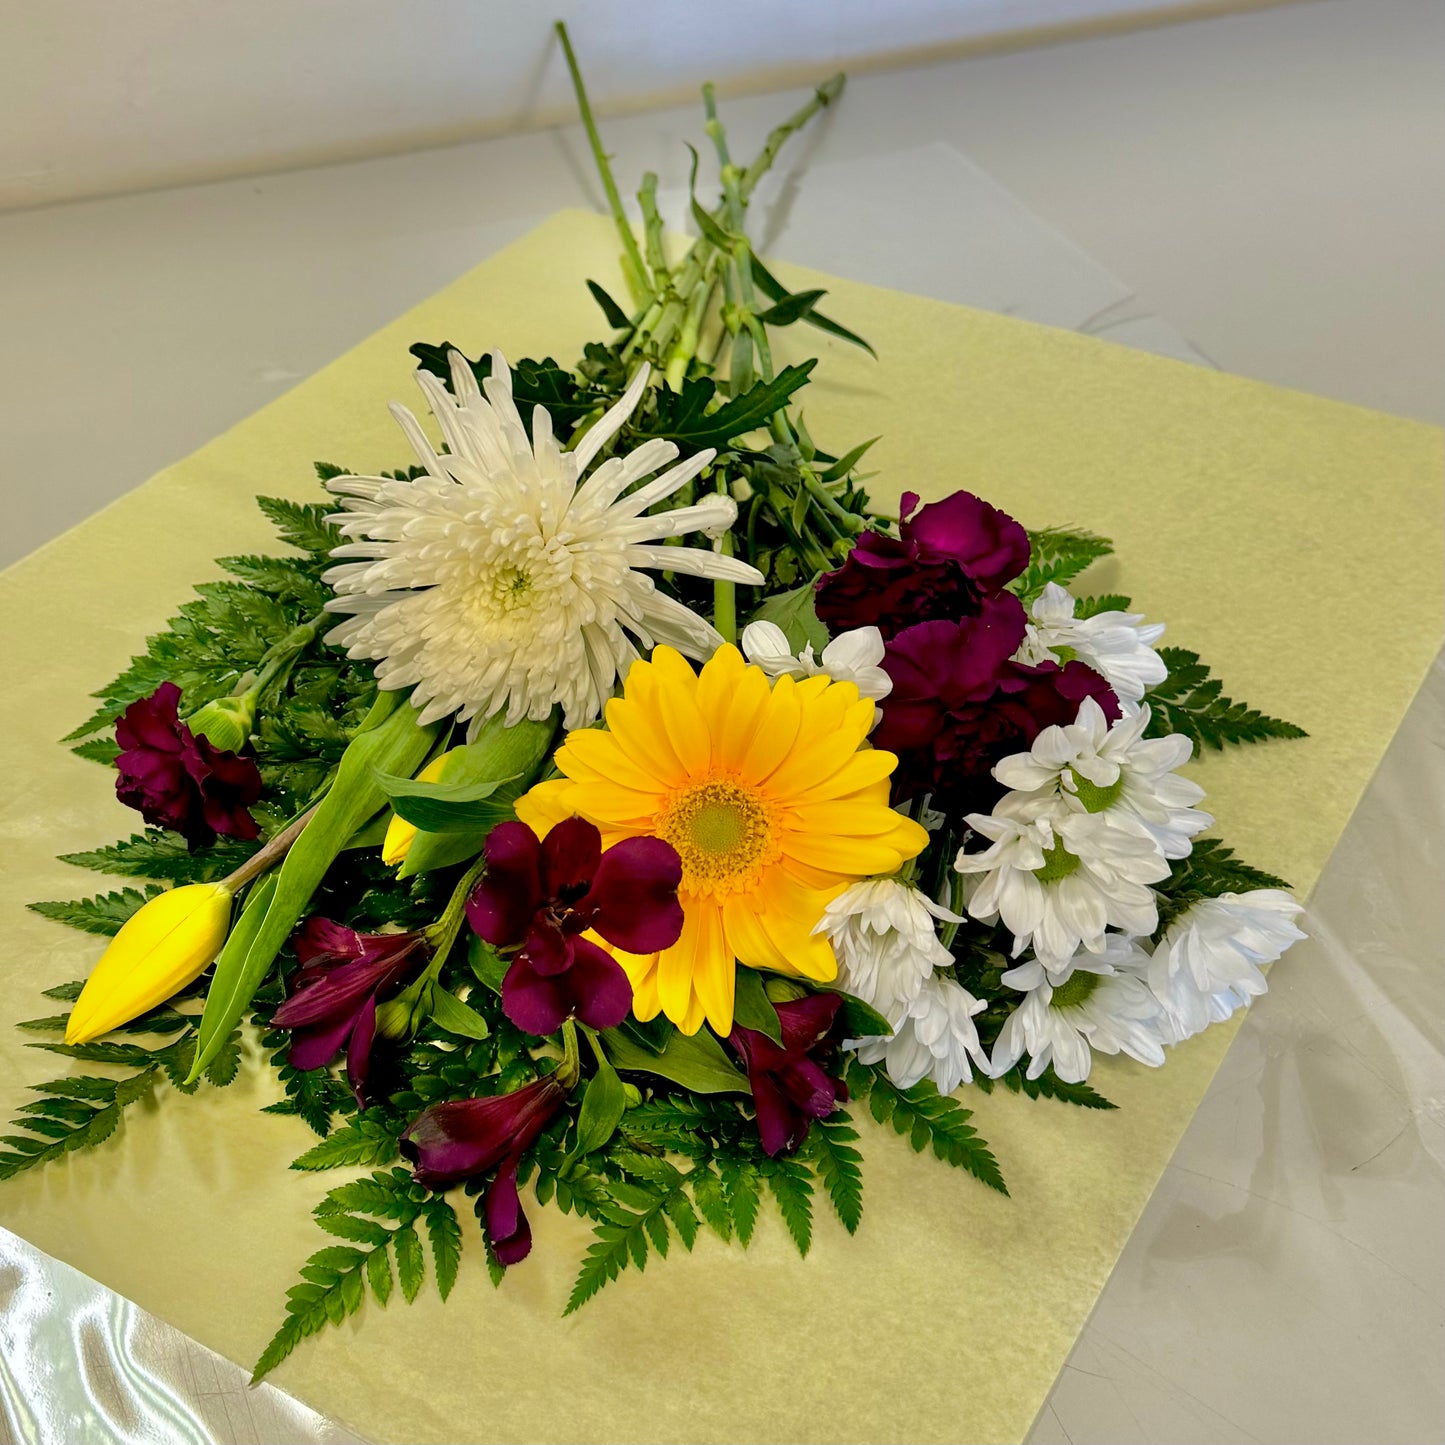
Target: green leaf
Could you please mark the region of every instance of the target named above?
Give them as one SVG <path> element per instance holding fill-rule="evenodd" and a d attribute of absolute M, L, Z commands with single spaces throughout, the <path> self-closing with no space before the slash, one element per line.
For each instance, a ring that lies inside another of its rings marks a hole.
<path fill-rule="evenodd" d="M 717 1040 L 706 1029 L 691 1037 L 674 1031 L 660 1053 L 655 1053 L 636 1043 L 619 1028 L 601 1031 L 600 1037 L 609 1060 L 616 1069 L 653 1074 L 679 1084 L 695 1093 L 708 1094 L 733 1092 L 751 1094 L 747 1077 L 734 1068 Z"/>
<path fill-rule="evenodd" d="M 516 776 L 469 784 L 419 783 L 410 778 L 378 772 L 375 779 L 398 815 L 425 833 L 481 833 L 512 815 L 512 803 L 499 804 L 488 800 L 505 784 L 516 780 Z"/>
<path fill-rule="evenodd" d="M 501 956 L 494 948 L 476 935 L 472 935 L 467 942 L 467 958 L 469 966 L 479 981 L 494 993 L 500 994 L 502 983 L 509 966 L 509 961 Z"/>
<path fill-rule="evenodd" d="M 419 1237 L 413 1225 L 407 1224 L 394 1235 L 393 1242 L 398 1281 L 403 1295 L 408 1303 L 413 1302 L 420 1290 L 425 1274 L 424 1254 Z"/>
<path fill-rule="evenodd" d="M 989 1092 L 995 1082 L 1001 1082 L 1013 1092 L 1021 1092 L 1030 1099 L 1050 1098 L 1077 1106 L 1100 1111 L 1114 1110 L 1118 1107 L 1086 1083 L 1069 1083 L 1058 1078 L 1050 1067 L 1037 1078 L 1029 1080 L 1022 1066 L 1015 1066 L 995 1080 L 987 1080 L 981 1074 L 974 1082 L 985 1083 L 985 1092 Z"/>
<path fill-rule="evenodd" d="M 861 999 L 838 990 L 837 995 L 840 999 L 840 1006 L 836 1018 L 844 1037 L 854 1039 L 892 1035 L 893 1027 L 886 1018 Z"/>
<path fill-rule="evenodd" d="M 820 288 L 786 295 L 770 307 L 757 314 L 757 320 L 766 325 L 778 327 L 786 326 L 808 317 L 818 302 L 827 293 Z"/>
<path fill-rule="evenodd" d="M 1075 599 L 1074 617 L 1079 620 L 1112 611 L 1129 612 L 1131 605 L 1131 598 L 1120 594 L 1105 594 L 1097 596 L 1081 597 Z"/>
<path fill-rule="evenodd" d="M 781 1023 L 775 1007 L 766 995 L 762 974 L 746 966 L 737 966 L 736 973 L 734 1019 L 736 1024 L 763 1034 L 779 1045 L 782 1041 Z"/>
<path fill-rule="evenodd" d="M 817 361 L 812 359 L 787 367 L 770 382 L 761 381 L 715 410 L 707 411 L 717 389 L 711 378 L 699 377 L 685 381 L 680 392 L 665 390 L 655 393 L 656 416 L 640 425 L 639 436 L 660 437 L 673 441 L 687 453 L 710 447 L 723 448 L 733 439 L 766 424 L 806 382 Z"/>
<path fill-rule="evenodd" d="M 267 878 L 273 889 L 263 918 L 242 930 L 255 905 L 248 905 L 216 963 L 201 1022 L 193 1080 L 243 1014 L 275 958 L 309 904 L 315 890 L 351 836 L 383 804 L 384 796 L 376 781 L 377 773 L 410 774 L 429 752 L 439 726 L 419 727 L 416 712 L 404 696 L 393 692 L 382 692 L 344 754 L 334 781 L 278 870 Z"/>
<path fill-rule="evenodd" d="M 334 526 L 324 519 L 336 509 L 325 503 L 298 503 L 284 498 L 261 496 L 256 499 L 258 507 L 275 526 L 283 542 L 328 561 L 331 550 L 345 540 Z M 332 470 L 332 476 L 342 474 Z"/>
<path fill-rule="evenodd" d="M 589 386 L 580 384 L 577 378 L 549 356 L 540 361 L 522 359 L 512 363 L 512 394 L 525 425 L 530 429 L 532 408 L 542 404 L 558 427 L 574 427 L 607 399 Z M 439 377 L 451 389 L 450 350 L 460 350 L 449 343 L 438 345 L 418 342 L 409 349 L 424 369 Z M 491 375 L 491 354 L 487 353 L 467 363 L 480 384 Z"/>
<path fill-rule="evenodd" d="M 222 840 L 192 853 L 181 834 L 149 828 L 142 833 L 108 846 L 84 852 L 59 855 L 59 860 L 75 866 L 106 873 L 168 881 L 176 885 L 217 881 L 233 872 L 256 851 L 256 844 Z"/>
<path fill-rule="evenodd" d="M 815 583 L 811 581 L 802 586 L 770 596 L 754 611 L 750 620 L 770 622 L 781 628 L 787 637 L 790 648 L 797 654 L 806 646 L 812 645 L 816 655 L 820 655 L 830 640 L 827 630 L 819 620 L 815 608 Z"/>
<path fill-rule="evenodd" d="M 859 1138 L 845 1110 L 839 1110 L 828 1118 L 814 1123 L 807 1137 L 805 1150 L 828 1194 L 839 1219 L 850 1234 L 855 1233 L 862 1219 L 862 1155 L 852 1144 Z"/>
<path fill-rule="evenodd" d="M 1273 739 L 1305 738 L 1309 734 L 1295 725 L 1269 716 L 1222 695 L 1222 685 L 1193 651 L 1165 646 L 1158 651 L 1170 672 L 1165 681 L 1145 694 L 1152 714 L 1145 735 L 1152 737 L 1179 734 L 1189 738 L 1197 747 L 1223 748 L 1227 746 Z"/>
<path fill-rule="evenodd" d="M 111 737 L 99 737 L 70 748 L 72 753 L 86 760 L 97 762 L 108 766 L 114 763 L 120 752 L 119 746 Z"/>
<path fill-rule="evenodd" d="M 864 338 L 817 311 L 815 306 L 809 308 L 801 319 L 815 327 L 863 349 L 876 359 L 876 352 Z M 750 253 L 750 265 L 755 283 L 772 301 L 781 302 L 790 295 L 778 279 L 769 271 L 755 254 Z"/>
<path fill-rule="evenodd" d="M 446 1199 L 440 1195 L 431 1195 L 423 1207 L 423 1216 L 432 1252 L 437 1289 L 442 1301 L 448 1297 L 455 1283 L 460 1263 L 462 1244 L 461 1228 L 455 1212 Z"/>
<path fill-rule="evenodd" d="M 482 1015 L 448 991 L 437 987 L 431 993 L 431 1021 L 448 1033 L 475 1040 L 484 1040 L 490 1036 L 490 1026 Z"/>
<path fill-rule="evenodd" d="M 872 1076 L 867 1090 L 868 1104 L 876 1122 L 890 1124 L 895 1132 L 907 1138 L 915 1152 L 923 1153 L 931 1146 L 934 1156 L 954 1167 L 964 1169 L 989 1187 L 1008 1194 L 994 1155 L 968 1122 L 972 1113 L 952 1098 L 940 1095 L 931 1081 L 926 1079 L 904 1091 L 896 1087 L 878 1065 L 863 1070 Z M 850 1088 L 855 1074 L 850 1068 Z"/>
<path fill-rule="evenodd" d="M 380 1110 L 368 1109 L 359 1113 L 293 1161 L 289 1168 L 294 1170 L 311 1171 L 355 1165 L 384 1165 L 394 1160 L 398 1154 L 396 1125 Z"/>
<path fill-rule="evenodd" d="M 611 1139 L 626 1110 L 627 1098 L 622 1082 L 612 1067 L 600 1060 L 597 1071 L 589 1081 L 584 1092 L 577 1124 L 577 1138 L 574 1154 L 579 1157 L 599 1150 Z"/>
<path fill-rule="evenodd" d="M 613 329 L 630 332 L 633 328 L 631 320 L 627 314 L 609 294 L 606 290 L 597 283 L 589 279 L 586 283 L 589 291 L 601 309 L 608 323 Z"/>
<path fill-rule="evenodd" d="M 31 910 L 45 917 L 85 932 L 111 937 L 118 933 L 125 922 L 138 911 L 143 904 L 164 890 L 156 884 L 142 889 L 129 888 L 76 901 L 53 901 L 32 903 L 28 905 Z"/>
<path fill-rule="evenodd" d="M 786 1225 L 801 1256 L 806 1256 L 810 1247 L 812 1226 L 811 1198 L 813 1191 L 810 1174 L 806 1166 L 798 1158 L 782 1155 L 762 1161 L 760 1167 L 762 1175 L 778 1203 Z"/>
<path fill-rule="evenodd" d="M 834 462 L 820 476 L 821 482 L 828 483 L 840 481 L 848 475 L 867 452 L 880 438 L 874 437 L 855 446 Z"/>
<path fill-rule="evenodd" d="M 0 1181 L 74 1151 L 99 1145 L 114 1132 L 124 1109 L 151 1091 L 157 1072 L 156 1060 L 149 1051 L 136 1050 L 141 1066 L 138 1072 L 121 1081 L 81 1076 L 30 1086 L 42 1098 L 23 1106 L 11 1125 L 28 1133 L 0 1138 Z M 65 1052 L 68 1046 L 51 1045 L 48 1051 Z"/>
<path fill-rule="evenodd" d="M 760 1203 L 761 1179 L 757 1166 L 749 1160 L 720 1157 L 717 1162 L 723 1180 L 734 1231 L 740 1243 L 745 1246 L 749 1243 L 755 1226 Z"/>
<path fill-rule="evenodd" d="M 1093 562 L 1113 552 L 1111 540 L 1087 531 L 1057 528 L 1028 531 L 1030 562 L 1024 572 L 1008 584 L 1009 589 L 1016 593 L 1026 605 L 1034 600 L 1049 582 L 1064 584 L 1086 569 Z"/>

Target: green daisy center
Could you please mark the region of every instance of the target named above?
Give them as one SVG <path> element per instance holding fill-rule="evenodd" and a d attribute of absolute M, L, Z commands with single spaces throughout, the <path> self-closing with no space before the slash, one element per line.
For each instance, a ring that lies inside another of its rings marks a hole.
<path fill-rule="evenodd" d="M 1075 970 L 1064 982 L 1053 989 L 1050 1007 L 1056 1009 L 1067 1009 L 1081 1006 L 1095 991 L 1101 982 L 1101 975 L 1082 970 Z"/>
<path fill-rule="evenodd" d="M 1067 849 L 1061 842 L 1043 850 L 1044 862 L 1041 867 L 1033 870 L 1035 876 L 1045 885 L 1057 882 L 1073 873 L 1080 865 L 1081 860 Z"/>
<path fill-rule="evenodd" d="M 1118 802 L 1124 790 L 1125 780 L 1122 770 L 1114 783 L 1102 787 L 1093 783 L 1073 769 L 1069 769 L 1075 786 L 1075 794 L 1086 810 L 1091 813 L 1098 813 L 1108 809 Z"/>

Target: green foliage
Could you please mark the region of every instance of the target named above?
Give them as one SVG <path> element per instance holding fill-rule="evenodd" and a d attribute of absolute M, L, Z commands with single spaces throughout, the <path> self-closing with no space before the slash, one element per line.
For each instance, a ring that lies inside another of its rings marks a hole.
<path fill-rule="evenodd" d="M 256 844 L 220 838 L 213 846 L 192 852 L 181 835 L 148 827 L 144 832 L 110 845 L 90 851 L 60 855 L 60 861 L 99 872 L 165 881 L 177 885 L 218 881 L 233 872 L 256 850 Z"/>
<path fill-rule="evenodd" d="M 530 431 L 533 408 L 538 404 L 545 408 L 562 434 L 579 424 L 590 413 L 601 410 L 614 399 L 591 383 L 568 372 L 549 356 L 539 361 L 523 359 L 511 363 L 513 398 L 524 424 Z M 445 341 L 439 345 L 418 342 L 409 349 L 424 369 L 439 377 L 451 389 L 450 351 L 460 349 Z M 480 386 L 491 374 L 491 354 L 487 353 L 475 360 L 468 359 L 468 363 Z"/>
<path fill-rule="evenodd" d="M 1246 863 L 1236 857 L 1234 851 L 1216 838 L 1194 839 L 1193 849 L 1185 859 L 1171 861 L 1169 878 L 1154 886 L 1158 895 L 1159 921 L 1155 939 L 1160 938 L 1180 915 L 1197 902 L 1231 892 L 1245 892 L 1255 889 L 1288 889 L 1290 885 L 1283 879 Z"/>
<path fill-rule="evenodd" d="M 815 590 L 813 580 L 797 588 L 769 596 L 754 610 L 750 620 L 772 622 L 784 632 L 793 651 L 799 654 L 805 646 L 811 645 L 819 657 L 830 640 L 827 630 L 819 620 L 815 608 Z"/>
<path fill-rule="evenodd" d="M 871 345 L 859 335 L 817 311 L 817 303 L 826 293 L 820 290 L 791 294 L 751 251 L 749 257 L 752 276 L 759 289 L 776 304 L 767 311 L 760 313 L 758 320 L 766 325 L 781 325 L 800 320 L 863 349 L 876 358 L 876 353 Z"/>
<path fill-rule="evenodd" d="M 936 1157 L 954 1167 L 964 1169 L 985 1184 L 1007 1195 L 1008 1191 L 994 1155 L 968 1122 L 972 1113 L 952 1098 L 940 1095 L 931 1080 L 924 1080 L 903 1091 L 890 1081 L 881 1066 L 865 1066 L 855 1059 L 848 1069 L 848 1084 L 853 1099 L 866 1101 L 876 1122 L 891 1125 L 895 1132 L 905 1137 L 915 1152 L 923 1153 L 930 1149 Z"/>
<path fill-rule="evenodd" d="M 1109 611 L 1128 612 L 1131 606 L 1131 599 L 1121 594 L 1103 594 L 1076 598 L 1074 614 L 1075 618 L 1081 620 Z"/>
<path fill-rule="evenodd" d="M 846 1112 L 840 1109 L 826 1119 L 815 1122 L 809 1133 L 803 1152 L 813 1164 L 840 1221 L 850 1234 L 856 1232 L 862 1217 L 862 1184 L 861 1153 L 852 1145 L 859 1137 Z"/>
<path fill-rule="evenodd" d="M 1222 684 L 1196 654 L 1183 648 L 1165 647 L 1159 653 L 1169 670 L 1169 678 L 1148 692 L 1145 699 L 1152 710 L 1147 736 L 1185 735 L 1199 748 L 1210 747 L 1220 749 L 1232 744 L 1262 741 L 1269 738 L 1290 739 L 1307 737 L 1304 731 L 1295 725 L 1264 714 L 1222 695 Z"/>
<path fill-rule="evenodd" d="M 389 1164 L 397 1158 L 400 1121 L 382 1110 L 367 1109 L 355 1115 L 293 1161 L 290 1167 L 295 1170 L 312 1171 L 345 1166 L 372 1166 Z"/>
<path fill-rule="evenodd" d="M 275 526 L 282 541 L 315 558 L 329 563 L 329 552 L 344 541 L 336 527 L 325 519 L 336 509 L 328 503 L 299 503 L 285 498 L 262 496 L 257 498 L 258 507 Z M 345 474 L 344 469 L 319 463 L 315 469 L 323 482 Z M 233 559 L 223 559 L 222 566 Z"/>
<path fill-rule="evenodd" d="M 990 1093 L 995 1083 L 1000 1082 L 1012 1092 L 1021 1093 L 1032 1099 L 1049 1098 L 1094 1110 L 1112 1110 L 1118 1107 L 1086 1083 L 1069 1083 L 1059 1079 L 1050 1066 L 1037 1079 L 1029 1079 L 1021 1065 L 1017 1065 L 994 1080 L 980 1074 L 973 1081 L 984 1093 Z"/>
<path fill-rule="evenodd" d="M 1065 584 L 1097 560 L 1113 552 L 1111 540 L 1087 531 L 1057 528 L 1029 531 L 1030 561 L 1024 572 L 1008 585 L 1026 605 L 1039 595 L 1049 582 Z"/>
<path fill-rule="evenodd" d="M 75 901 L 47 901 L 28 904 L 31 910 L 45 917 L 85 932 L 113 937 L 144 903 L 164 890 L 158 885 L 148 885 L 143 889 L 128 888 Z"/>
<path fill-rule="evenodd" d="M 688 453 L 711 447 L 723 448 L 733 439 L 764 425 L 808 379 L 816 363 L 815 359 L 787 367 L 771 381 L 759 381 L 742 394 L 714 408 L 718 385 L 709 377 L 697 377 L 685 381 L 680 392 L 660 391 L 655 394 L 655 412 L 639 429 L 640 435 L 671 440 Z"/>
<path fill-rule="evenodd" d="M 417 1298 L 425 1278 L 425 1256 L 417 1225 L 426 1227 L 432 1250 L 434 1278 L 440 1297 L 446 1299 L 456 1278 L 461 1242 L 460 1228 L 450 1203 L 415 1184 L 407 1170 L 399 1167 L 333 1188 L 313 1211 L 317 1224 L 327 1233 L 348 1243 L 328 1245 L 314 1253 L 301 1268 L 302 1281 L 288 1290 L 287 1316 L 255 1366 L 252 1383 L 260 1380 L 286 1358 L 303 1339 L 360 1311 L 368 1291 L 380 1306 L 385 1306 L 397 1286 L 408 1303 Z"/>

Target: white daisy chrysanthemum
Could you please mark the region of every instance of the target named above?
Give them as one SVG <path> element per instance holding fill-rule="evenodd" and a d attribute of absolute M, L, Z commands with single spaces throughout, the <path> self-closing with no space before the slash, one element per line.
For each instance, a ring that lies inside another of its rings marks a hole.
<path fill-rule="evenodd" d="M 1168 1041 L 1162 1007 L 1142 975 L 1150 960 L 1132 939 L 1112 934 L 1099 956 L 1079 956 L 1055 971 L 1034 960 L 1002 974 L 1002 983 L 1027 995 L 1006 1020 L 994 1044 L 990 1067 L 995 1075 L 1004 1073 L 1028 1055 L 1027 1078 L 1038 1078 L 1049 1066 L 1063 1082 L 1080 1083 L 1088 1078 L 1094 1053 L 1124 1053 L 1153 1068 L 1165 1063 L 1163 1044 Z"/>
<path fill-rule="evenodd" d="M 972 1081 L 974 1066 L 986 1074 L 991 1071 L 989 1059 L 979 1040 L 974 1016 L 987 1008 L 986 1001 L 977 999 L 951 977 L 931 976 L 926 979 L 891 1038 L 870 1038 L 857 1044 L 858 1059 L 867 1064 L 885 1062 L 890 1079 L 900 1088 L 908 1088 L 928 1076 L 942 1094 L 949 1094 L 962 1083 Z"/>
<path fill-rule="evenodd" d="M 1024 814 L 1035 808 L 1047 814 L 1059 800 L 1073 810 L 1097 815 L 1109 822 L 1144 833 L 1157 844 L 1167 859 L 1185 858 L 1192 850 L 1192 837 L 1213 822 L 1211 815 L 1192 806 L 1204 798 L 1204 789 L 1173 772 L 1192 757 L 1193 743 L 1181 735 L 1144 739 L 1151 712 L 1146 705 L 1110 724 L 1095 698 L 1085 698 L 1072 725 L 1047 727 L 1039 733 L 1030 750 L 1005 757 L 992 769 L 994 778 L 1012 790 L 1010 810 Z"/>
<path fill-rule="evenodd" d="M 955 861 L 957 872 L 979 876 L 965 904 L 970 915 L 983 922 L 1001 921 L 1014 935 L 1014 957 L 1031 945 L 1037 957 L 1051 968 L 1063 968 L 1081 948 L 1093 954 L 1104 950 L 1107 929 L 1114 928 L 1131 935 L 1150 935 L 1157 926 L 1157 902 L 1150 885 L 1168 876 L 1169 866 L 1157 844 L 1145 834 L 1111 826 L 1097 814 L 1076 812 L 1057 799 L 1046 813 L 1031 799 L 1022 815 L 1012 812 L 1019 794 L 1008 794 L 991 816 L 968 814 L 968 826 L 989 841 L 989 846 L 976 854 L 961 850 Z"/>
<path fill-rule="evenodd" d="M 962 922 L 958 916 L 926 897 L 921 891 L 894 878 L 871 878 L 852 885 L 827 904 L 822 918 L 813 931 L 827 936 L 838 960 L 838 985 L 876 1009 L 896 1027 L 902 1020 L 925 982 L 936 968 L 952 965 L 953 958 L 937 937 L 936 922 Z"/>
<path fill-rule="evenodd" d="M 841 633 L 827 644 L 820 658 L 815 657 L 812 644 L 806 645 L 800 654 L 794 654 L 783 629 L 770 621 L 755 621 L 745 626 L 741 639 L 742 649 L 750 662 L 760 667 L 771 679 L 786 675 L 798 678 L 825 674 L 836 681 L 852 681 L 858 688 L 860 695 L 877 701 L 887 696 L 892 689 L 892 679 L 880 665 L 884 657 L 885 647 L 879 629 L 873 625 Z"/>
<path fill-rule="evenodd" d="M 1165 624 L 1145 624 L 1142 615 L 1108 610 L 1083 619 L 1075 618 L 1076 600 L 1062 586 L 1049 582 L 1030 608 L 1031 619 L 1016 660 L 1035 665 L 1048 661 L 1063 663 L 1077 658 L 1102 675 L 1125 705 L 1138 703 L 1146 691 L 1164 681 L 1169 673 L 1159 653 L 1152 646 L 1165 632 Z"/>
<path fill-rule="evenodd" d="M 1224 1020 L 1268 989 L 1260 966 L 1277 960 L 1290 945 L 1306 936 L 1295 922 L 1302 907 L 1289 893 L 1276 889 L 1257 889 L 1241 894 L 1227 893 L 1197 902 L 1169 927 L 1150 960 L 1148 982 L 1162 1004 L 1170 1024 L 1170 1043 L 1194 1036 L 1211 1023 Z"/>
<path fill-rule="evenodd" d="M 649 371 L 641 367 L 622 398 L 568 451 L 558 444 L 546 409 L 534 408 L 531 439 L 512 399 L 510 371 L 500 353 L 492 353 L 492 372 L 480 389 L 468 362 L 452 351 L 452 393 L 429 372 L 417 375 L 446 448 L 436 452 L 409 410 L 391 407 L 426 473 L 412 482 L 374 477 L 341 476 L 328 483 L 347 509 L 334 520 L 349 542 L 332 553 L 340 563 L 325 575 L 338 594 L 328 609 L 352 615 L 327 635 L 353 658 L 376 660 L 378 685 L 388 690 L 409 688 L 423 724 L 454 714 L 476 730 L 484 719 L 505 709 L 506 722 L 545 718 L 559 704 L 569 729 L 592 723 L 633 659 L 661 642 L 699 660 L 710 656 L 723 640 L 707 622 L 657 588 L 642 568 L 755 584 L 764 580 L 753 567 L 710 550 L 662 545 L 663 540 L 693 532 L 720 534 L 737 518 L 734 501 L 719 495 L 652 516 L 646 509 L 672 496 L 712 460 L 712 450 L 700 452 L 654 478 L 679 452 L 674 444 L 655 438 L 584 473 L 621 428 L 642 397 Z"/>

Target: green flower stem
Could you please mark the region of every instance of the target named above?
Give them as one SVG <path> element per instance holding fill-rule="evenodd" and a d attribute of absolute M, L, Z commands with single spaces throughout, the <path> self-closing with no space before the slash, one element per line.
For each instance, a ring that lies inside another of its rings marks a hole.
<path fill-rule="evenodd" d="M 814 115 L 834 102 L 842 93 L 846 80 L 845 74 L 837 73 L 816 89 L 813 96 L 793 115 L 773 129 L 757 157 L 743 172 L 739 181 L 739 192 L 744 204 L 748 201 L 757 184 L 772 166 L 781 148 L 791 136 L 804 127 Z"/>
<path fill-rule="evenodd" d="M 457 883 L 441 917 L 425 931 L 432 949 L 432 958 L 423 977 L 437 977 L 459 933 L 465 918 L 466 903 L 473 889 L 485 872 L 485 857 L 478 857 Z"/>
<path fill-rule="evenodd" d="M 271 647 L 264 656 L 253 682 L 247 690 L 258 699 L 273 687 L 283 685 L 295 663 L 316 638 L 323 623 L 328 620 L 328 614 L 322 613 L 295 628 Z"/>
<path fill-rule="evenodd" d="M 703 280 L 695 290 L 684 314 L 681 332 L 670 353 L 666 373 L 668 384 L 674 389 L 680 389 L 690 364 L 697 352 L 703 321 L 717 285 L 717 277 L 712 274 L 705 274 Z"/>
<path fill-rule="evenodd" d="M 670 280 L 670 272 L 663 245 L 663 221 L 657 206 L 658 175 L 650 171 L 645 173 L 638 194 L 638 199 L 644 223 L 646 258 L 655 279 L 660 283 Z"/>
<path fill-rule="evenodd" d="M 270 839 L 237 869 L 222 882 L 234 894 L 282 860 L 302 833 L 317 809 L 319 803 L 308 808 L 282 830 Z"/>
<path fill-rule="evenodd" d="M 602 145 L 583 80 L 565 23 L 557 20 L 554 28 L 559 38 L 570 74 L 580 116 L 584 125 L 608 202 L 623 248 L 623 270 L 635 307 L 645 307 L 653 298 L 655 293 L 630 223 L 623 208 L 621 197 L 611 171 L 609 158 Z"/>
<path fill-rule="evenodd" d="M 726 643 L 737 644 L 736 587 L 732 580 L 714 579 L 714 625 Z M 718 541 L 718 553 L 729 558 L 733 555 L 732 532 L 723 532 Z"/>

